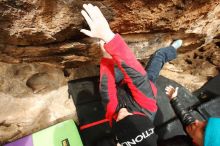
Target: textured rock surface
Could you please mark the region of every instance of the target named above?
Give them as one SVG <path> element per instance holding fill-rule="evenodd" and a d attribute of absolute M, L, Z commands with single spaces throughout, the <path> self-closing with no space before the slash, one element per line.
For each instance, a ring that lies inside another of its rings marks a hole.
<path fill-rule="evenodd" d="M 68 118 L 72 118 L 77 119 L 75 113 L 75 108 L 67 93 L 67 81 L 73 79 L 88 76 L 98 75 L 98 69 L 97 65 L 101 55 L 96 39 L 90 39 L 80 34 L 79 29 L 87 27 L 86 23 L 81 16 L 80 11 L 83 3 L 91 2 L 99 6 L 109 21 L 112 29 L 116 32 L 123 34 L 123 36 L 133 50 L 140 61 L 145 62 L 157 48 L 168 46 L 173 39 L 182 38 L 184 41 L 183 47 L 178 50 L 179 54 L 177 59 L 165 65 L 161 74 L 180 83 L 192 91 L 196 90 L 200 87 L 209 79 L 219 73 L 220 65 L 220 4 L 219 0 L 174 0 L 170 1 L 164 0 L 94 0 L 90 1 L 76 0 L 0 0 L 0 62 L 0 101 L 0 143 L 10 141 L 31 133 Z"/>
<path fill-rule="evenodd" d="M 1 100 L 0 105 L 1 109 L 0 116 L 0 136 L 1 142 L 10 139 L 15 139 L 33 131 L 35 131 L 61 120 L 72 117 L 76 119 L 74 113 L 75 109 L 72 101 L 68 98 L 66 80 L 64 77 L 62 70 L 57 69 L 49 67 L 44 65 L 32 64 L 22 64 L 16 65 L 1 63 L 1 81 L 0 96 Z"/>

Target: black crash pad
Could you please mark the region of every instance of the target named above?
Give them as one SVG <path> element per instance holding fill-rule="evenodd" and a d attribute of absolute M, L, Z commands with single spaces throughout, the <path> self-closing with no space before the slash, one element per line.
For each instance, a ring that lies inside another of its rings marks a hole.
<path fill-rule="evenodd" d="M 202 87 L 203 91 L 204 92 L 209 95 L 215 97 L 219 96 L 220 98 L 220 75 L 218 75 L 216 76 L 209 81 Z"/>
<path fill-rule="evenodd" d="M 70 81 L 68 83 L 69 90 L 69 94 L 70 94 L 76 107 L 77 114 L 79 122 L 79 127 L 87 125 L 104 119 L 105 117 L 105 111 L 103 106 L 101 102 L 101 97 L 99 93 L 99 77 L 89 77 L 91 78 L 87 78 Z M 95 143 L 99 142 L 103 142 L 103 139 L 105 139 L 104 142 L 108 141 L 108 139 L 111 143 L 112 140 L 108 137 L 112 137 L 111 130 L 109 126 L 108 122 L 104 122 L 104 123 L 93 126 L 89 128 L 86 128 L 82 130 L 80 130 L 80 133 L 84 146 L 91 146 L 98 145 L 100 145 Z"/>
<path fill-rule="evenodd" d="M 96 101 L 101 101 L 101 98 L 99 94 L 99 77 L 90 77 L 86 78 L 80 79 L 69 81 L 68 84 L 68 90 L 70 95 L 71 95 L 75 105 L 77 105 L 76 106 L 85 104 Z"/>
<path fill-rule="evenodd" d="M 192 114 L 198 119 L 203 120 L 212 115 L 220 115 L 220 113 L 211 113 L 215 110 L 209 108 L 212 107 L 207 105 L 211 105 L 216 104 L 213 108 L 218 108 L 220 105 L 218 105 L 219 101 L 215 102 L 213 101 L 209 103 L 206 101 L 204 102 L 200 100 L 196 95 L 192 95 L 189 91 L 179 84 L 171 80 L 161 76 L 157 80 L 156 84 L 158 91 L 157 101 L 159 108 L 154 121 L 156 127 L 156 131 L 160 140 L 166 140 L 174 136 L 181 135 L 185 135 L 185 133 L 180 122 L 176 116 L 173 110 L 165 93 L 165 88 L 167 85 L 171 85 L 175 87 L 179 87 L 178 97 L 181 103 L 188 109 L 190 109 Z M 99 94 L 99 77 L 92 77 L 71 81 L 68 83 L 69 87 L 69 92 L 73 99 L 74 103 L 76 106 L 77 113 L 80 125 L 84 125 L 93 122 L 101 120 L 104 118 L 104 108 L 101 103 L 101 98 Z M 104 143 L 110 141 L 112 144 L 112 140 L 110 137 L 112 136 L 110 126 L 109 128 L 108 123 L 103 123 L 95 127 L 89 128 L 83 131 L 80 131 L 84 145 L 87 146 L 94 145 L 94 142 L 100 141 L 104 139 Z"/>
<path fill-rule="evenodd" d="M 206 120 L 210 117 L 220 117 L 220 97 L 216 97 L 218 98 L 214 98 L 207 102 L 202 104 L 203 105 L 198 106 L 197 110 L 201 113 L 199 114 L 202 115 Z"/>
<path fill-rule="evenodd" d="M 220 74 L 216 76 L 203 85 L 203 86 L 192 94 L 196 95 L 200 100 L 209 100 L 216 97 L 220 97 Z"/>

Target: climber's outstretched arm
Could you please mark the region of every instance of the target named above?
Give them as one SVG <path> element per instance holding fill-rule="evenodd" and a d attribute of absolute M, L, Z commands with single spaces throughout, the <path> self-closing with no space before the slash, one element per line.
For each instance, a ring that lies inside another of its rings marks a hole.
<path fill-rule="evenodd" d="M 80 31 L 89 36 L 97 38 L 98 38 L 102 40 L 106 43 L 104 46 L 105 50 L 111 55 L 114 62 L 117 65 L 124 75 L 124 80 L 127 84 L 134 98 L 138 104 L 142 107 L 152 112 L 156 112 L 157 108 L 156 101 L 153 97 L 154 97 L 156 93 L 156 89 L 154 86 L 148 79 L 146 72 L 140 63 L 139 63 L 130 49 L 124 41 L 120 36 L 119 34 L 114 34 L 110 28 L 108 23 L 98 7 L 90 4 L 86 5 L 85 3 L 83 6 L 85 10 L 86 11 L 82 10 L 82 14 L 86 20 L 91 30 L 87 30 L 83 29 Z M 153 90 L 152 92 L 152 88 L 153 86 Z"/>

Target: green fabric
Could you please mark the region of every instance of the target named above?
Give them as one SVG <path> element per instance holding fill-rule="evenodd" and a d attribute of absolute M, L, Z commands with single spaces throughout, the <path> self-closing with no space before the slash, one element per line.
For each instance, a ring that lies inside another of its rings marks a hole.
<path fill-rule="evenodd" d="M 33 142 L 34 146 L 83 146 L 78 130 L 73 120 L 68 120 L 61 123 L 60 123 L 48 128 L 33 134 Z M 69 144 L 69 145 L 64 144 L 67 140 Z"/>

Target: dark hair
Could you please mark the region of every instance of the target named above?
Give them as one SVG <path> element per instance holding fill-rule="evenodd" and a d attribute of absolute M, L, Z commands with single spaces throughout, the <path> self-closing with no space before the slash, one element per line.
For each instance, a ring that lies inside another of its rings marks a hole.
<path fill-rule="evenodd" d="M 177 136 L 170 138 L 166 140 L 158 141 L 158 146 L 194 146 L 192 141 L 191 138 L 185 135 L 181 135 Z"/>

